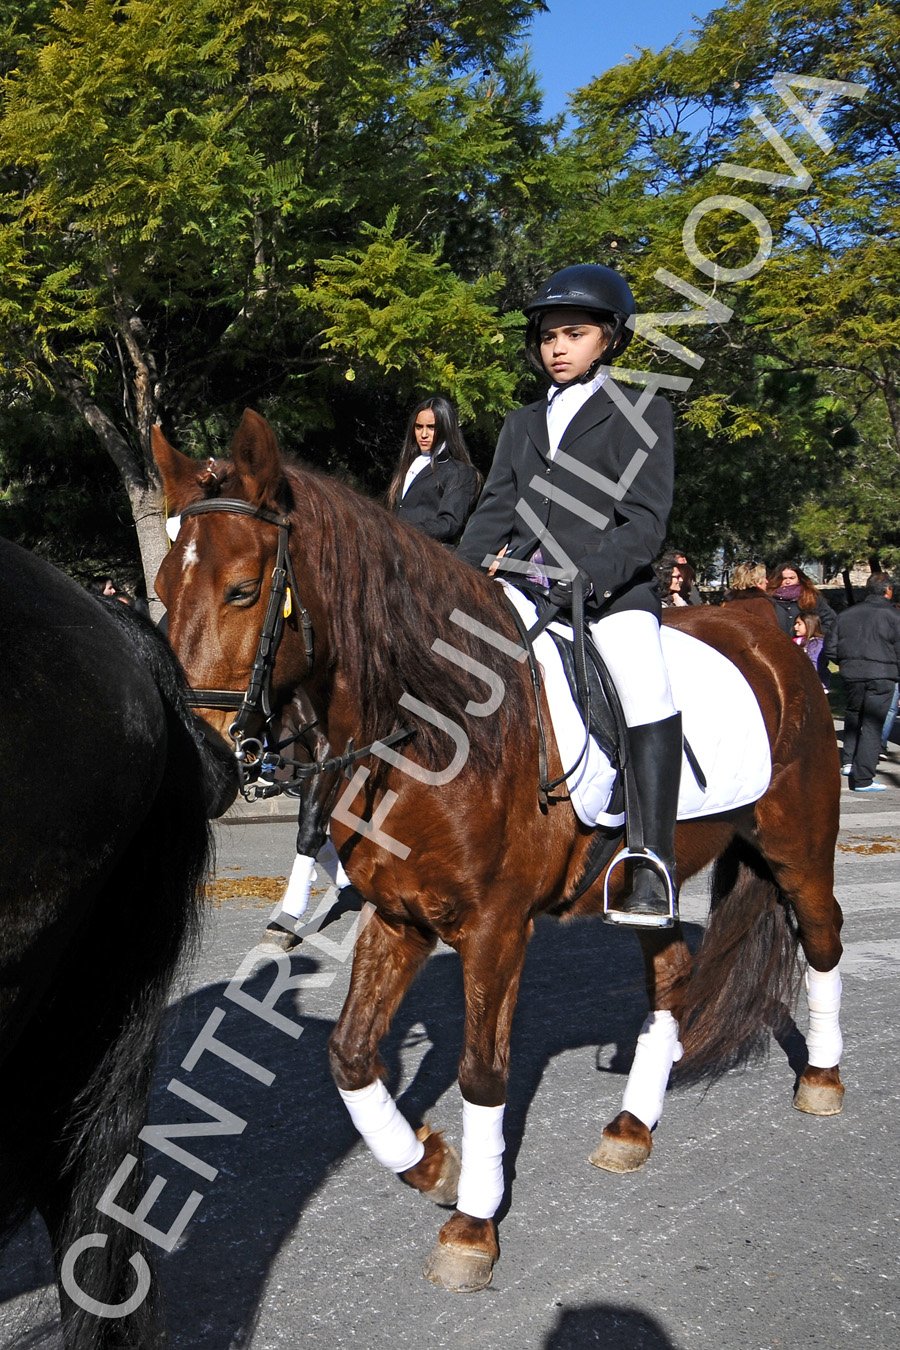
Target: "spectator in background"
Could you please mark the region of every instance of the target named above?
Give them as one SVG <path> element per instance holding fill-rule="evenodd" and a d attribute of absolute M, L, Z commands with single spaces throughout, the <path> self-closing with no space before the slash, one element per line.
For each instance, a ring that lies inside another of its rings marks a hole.
<path fill-rule="evenodd" d="M 688 598 L 694 582 L 693 569 L 687 564 L 673 563 L 658 567 L 657 572 L 659 582 L 661 601 L 664 608 L 688 606 L 693 602 Z"/>
<path fill-rule="evenodd" d="M 397 467 L 387 493 L 386 504 L 398 517 L 439 542 L 449 544 L 458 539 L 479 495 L 482 479 L 472 463 L 452 404 L 444 397 L 436 396 L 422 401 L 411 414 Z"/>
<path fill-rule="evenodd" d="M 684 586 L 680 593 L 685 603 L 692 605 L 699 605 L 703 603 L 702 597 L 696 585 L 696 575 L 695 570 L 688 560 L 684 553 L 678 550 L 670 550 L 663 555 L 660 561 L 660 566 L 665 567 L 677 566 L 681 569 L 683 574 L 686 568 L 690 578 L 689 585 Z"/>
<path fill-rule="evenodd" d="M 894 588 L 891 578 L 881 572 L 868 577 L 864 601 L 843 611 L 838 620 L 837 658 L 846 688 L 847 702 L 842 753 L 842 773 L 848 776 L 851 791 L 880 792 L 886 789 L 875 780 L 883 725 L 890 707 L 894 686 L 900 678 L 900 615 L 891 603 Z"/>
<path fill-rule="evenodd" d="M 87 585 L 86 589 L 92 593 L 106 598 L 117 599 L 132 608 L 134 603 L 132 597 L 125 591 L 119 588 L 110 576 L 101 576 L 91 580 Z"/>
<path fill-rule="evenodd" d="M 794 631 L 794 642 L 799 645 L 818 670 L 818 665 L 824 646 L 824 637 L 818 615 L 812 612 L 800 613 L 795 620 Z"/>
<path fill-rule="evenodd" d="M 816 612 L 823 630 L 824 644 L 818 663 L 818 671 L 824 687 L 828 689 L 829 679 L 828 662 L 835 659 L 837 647 L 837 616 L 802 569 L 793 563 L 783 563 L 768 578 L 767 589 L 775 604 L 776 615 L 784 632 L 793 638 L 795 621 L 799 613 Z"/>
<path fill-rule="evenodd" d="M 888 757 L 889 741 L 900 706 L 900 682 L 894 686 L 891 704 L 882 729 L 881 740 L 881 752 L 878 759 L 884 759 Z"/>
<path fill-rule="evenodd" d="M 765 566 L 757 563 L 743 563 L 735 566 L 731 574 L 730 588 L 725 595 L 723 604 L 740 606 L 740 613 L 748 612 L 760 615 L 774 624 L 778 624 L 774 602 L 766 591 L 767 577 Z"/>

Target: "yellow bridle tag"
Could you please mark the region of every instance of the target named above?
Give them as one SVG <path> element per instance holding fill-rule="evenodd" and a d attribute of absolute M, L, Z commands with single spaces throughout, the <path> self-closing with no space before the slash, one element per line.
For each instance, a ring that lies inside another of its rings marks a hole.
<path fill-rule="evenodd" d="M 285 619 L 289 618 L 292 612 L 292 597 L 290 588 L 286 588 L 283 611 L 283 615 Z"/>

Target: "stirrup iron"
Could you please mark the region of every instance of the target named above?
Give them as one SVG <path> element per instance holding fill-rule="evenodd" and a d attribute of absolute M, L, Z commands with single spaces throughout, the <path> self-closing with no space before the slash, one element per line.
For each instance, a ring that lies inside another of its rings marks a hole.
<path fill-rule="evenodd" d="M 602 917 L 604 921 L 623 926 L 643 927 L 663 929 L 673 927 L 677 919 L 675 891 L 669 869 L 659 856 L 650 849 L 634 850 L 627 847 L 615 855 L 607 870 L 604 880 L 603 905 Z M 609 907 L 609 880 L 614 868 L 630 860 L 649 863 L 664 881 L 668 906 L 667 912 L 656 914 L 643 914 Z"/>

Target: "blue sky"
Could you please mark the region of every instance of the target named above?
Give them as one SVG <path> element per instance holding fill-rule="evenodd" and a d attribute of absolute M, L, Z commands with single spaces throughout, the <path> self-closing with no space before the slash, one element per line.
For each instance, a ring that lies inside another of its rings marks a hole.
<path fill-rule="evenodd" d="M 638 45 L 658 50 L 682 35 L 684 40 L 697 25 L 694 15 L 702 19 L 717 5 L 711 0 L 603 0 L 548 0 L 549 12 L 539 15 L 533 22 L 527 39 L 545 94 L 544 111 L 548 116 L 563 111 L 568 93 L 584 85 L 610 67 L 617 64 Z"/>

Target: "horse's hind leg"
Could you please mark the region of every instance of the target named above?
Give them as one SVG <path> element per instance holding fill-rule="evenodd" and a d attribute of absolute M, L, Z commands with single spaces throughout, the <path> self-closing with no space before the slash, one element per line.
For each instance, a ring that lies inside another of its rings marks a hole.
<path fill-rule="evenodd" d="M 460 1292 L 473 1292 L 488 1285 L 499 1253 L 494 1216 L 503 1197 L 503 1122 L 508 1078 L 510 1030 L 531 923 L 527 923 L 520 929 L 474 930 L 457 944 L 463 964 L 466 1005 L 465 1040 L 458 1081 L 463 1098 L 463 1145 L 457 1212 L 445 1223 L 425 1267 L 425 1276 L 438 1285 Z"/>
<path fill-rule="evenodd" d="M 409 924 L 390 925 L 375 913 L 362 931 L 356 945 L 350 989 L 339 1020 L 328 1044 L 332 1074 L 353 1121 L 378 1161 L 437 1204 L 455 1204 L 459 1164 L 455 1151 L 443 1141 L 442 1133 L 424 1127 L 416 1133 L 401 1114 L 382 1082 L 383 1067 L 378 1056 L 378 1047 L 411 982 L 435 944 L 436 938 Z"/>
<path fill-rule="evenodd" d="M 637 934 L 644 957 L 646 985 L 651 1009 L 641 1029 L 623 1097 L 622 1111 L 604 1128 L 600 1142 L 588 1159 L 593 1165 L 608 1171 L 623 1173 L 639 1170 L 649 1158 L 652 1148 L 652 1132 L 661 1117 L 666 1088 L 673 1064 L 680 1056 L 678 1008 L 673 992 L 681 978 L 690 968 L 691 957 L 682 935 L 681 924 L 676 924 L 675 928 L 664 933 L 641 932 Z"/>
<path fill-rule="evenodd" d="M 839 1021 L 842 991 L 840 972 L 842 912 L 833 892 L 833 846 L 818 850 L 803 850 L 802 863 L 769 860 L 773 875 L 796 915 L 800 944 L 808 963 L 805 985 L 809 1016 L 807 1036 L 808 1062 L 798 1082 L 793 1104 L 799 1110 L 816 1115 L 836 1115 L 842 1110 L 844 1090 L 839 1071 L 842 1043 Z"/>

